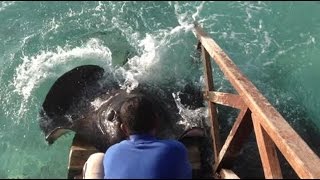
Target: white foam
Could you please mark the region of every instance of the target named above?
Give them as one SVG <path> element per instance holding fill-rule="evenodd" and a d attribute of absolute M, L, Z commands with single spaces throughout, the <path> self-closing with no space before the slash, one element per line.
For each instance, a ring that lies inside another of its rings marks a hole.
<path fill-rule="evenodd" d="M 110 96 L 107 100 L 103 100 L 99 97 L 95 99 L 95 100 L 91 102 L 91 105 L 95 108 L 93 109 L 98 110 L 102 105 L 106 103 L 115 96 L 119 94 L 118 93 L 113 96 Z"/>
<path fill-rule="evenodd" d="M 266 61 L 268 62 L 263 63 L 263 66 L 267 66 L 273 64 L 275 62 L 271 61 Z"/>
<path fill-rule="evenodd" d="M 62 22 L 58 21 L 57 22 L 54 16 L 50 21 L 47 22 L 45 28 L 47 30 L 42 31 L 41 33 L 42 37 L 43 37 L 49 33 L 53 31 L 55 33 L 57 33 L 57 29 L 60 27 Z"/>
<path fill-rule="evenodd" d="M 196 12 L 192 15 L 192 19 L 195 21 L 198 19 L 200 11 L 203 9 L 203 4 L 204 6 L 205 1 L 202 1 L 200 5 L 197 7 L 196 8 Z"/>
<path fill-rule="evenodd" d="M 84 12 L 83 7 L 79 13 L 78 11 L 78 13 L 74 11 L 70 8 L 69 9 L 69 10 L 67 14 L 68 17 L 81 16 Z"/>
<path fill-rule="evenodd" d="M 295 49 L 303 47 L 313 44 L 317 43 L 316 42 L 315 38 L 313 36 L 309 35 L 309 37 L 305 37 L 307 39 L 303 42 L 300 42 L 293 45 L 285 49 L 281 46 L 284 46 L 282 45 L 277 44 L 279 48 L 279 50 L 276 54 L 273 59 L 278 59 L 280 55 L 281 56 L 287 54 L 292 51 L 297 50 Z M 300 37 L 304 37 L 305 36 L 302 34 L 300 34 Z M 296 56 L 294 53 L 292 55 L 293 57 Z M 290 42 L 289 39 L 288 42 Z"/>
<path fill-rule="evenodd" d="M 192 31 L 193 25 L 193 21 L 196 20 L 203 7 L 204 3 L 203 1 L 199 6 L 192 10 L 180 13 L 179 10 L 180 7 L 177 3 L 174 5 L 179 25 L 175 27 L 166 29 L 161 29 L 151 34 L 145 34 L 145 37 L 141 39 L 141 36 L 139 32 L 135 32 L 131 26 L 125 21 L 121 19 L 121 15 L 116 15 L 110 20 L 114 28 L 119 29 L 131 45 L 135 48 L 138 53 L 139 54 L 129 59 L 126 67 L 120 67 L 117 69 L 113 69 L 116 73 L 120 74 L 124 81 L 118 82 L 122 89 L 125 89 L 129 92 L 139 86 L 139 82 L 146 81 L 153 81 L 154 76 L 152 71 L 159 63 L 162 50 L 170 48 L 171 41 L 169 42 L 172 36 L 184 32 Z M 54 50 L 48 51 L 40 51 L 37 55 L 31 56 L 27 56 L 23 55 L 22 59 L 22 63 L 16 70 L 16 74 L 14 80 L 15 91 L 22 95 L 25 101 L 30 97 L 32 91 L 46 79 L 49 77 L 59 77 L 68 70 L 64 69 L 60 70 L 59 67 L 69 64 L 71 64 L 69 69 L 77 66 L 75 64 L 82 65 L 84 61 L 90 60 L 93 63 L 104 64 L 111 66 L 111 51 L 106 47 L 102 46 L 97 39 L 92 39 L 81 47 L 70 48 L 67 44 L 64 48 L 59 46 Z M 57 30 L 60 24 L 55 18 L 48 22 L 47 30 L 43 35 L 49 32 Z M 77 14 L 70 8 L 67 16 L 71 17 Z M 100 11 L 103 5 L 100 1 L 94 11 Z M 29 36 L 24 39 L 24 43 L 33 36 Z M 121 8 L 123 9 L 124 3 Z"/>
<path fill-rule="evenodd" d="M 129 59 L 127 63 L 129 67 L 126 71 L 124 68 L 119 68 L 118 71 L 122 71 L 121 72 L 125 78 L 125 82 L 124 83 L 120 85 L 122 89 L 126 89 L 129 92 L 136 88 L 139 84 L 139 80 L 143 80 L 146 76 L 145 76 L 152 65 L 153 66 L 157 61 L 158 63 L 159 59 L 156 53 L 158 47 L 156 46 L 157 42 L 150 34 L 146 34 L 146 37 L 142 40 L 140 42 L 138 46 L 142 49 L 143 52 L 141 56 L 133 56 L 135 57 Z"/>
<path fill-rule="evenodd" d="M 262 30 L 262 21 L 263 20 L 259 19 L 259 29 Z"/>
<path fill-rule="evenodd" d="M 261 49 L 262 47 L 261 53 L 265 53 L 268 48 L 270 47 L 272 40 L 272 38 L 270 37 L 268 32 L 266 31 L 264 31 L 264 42 L 265 43 L 261 44 Z"/>
<path fill-rule="evenodd" d="M 195 12 L 191 10 L 188 8 L 185 9 L 189 9 L 184 12 L 182 8 L 182 6 L 180 6 L 178 2 L 175 2 L 174 7 L 176 16 L 179 23 L 179 25 L 171 30 L 170 35 L 178 33 L 182 31 L 187 32 L 192 31 L 194 26 L 194 22 L 196 22 L 200 23 L 205 21 L 207 19 L 203 19 L 199 20 L 199 15 L 202 10 L 204 6 L 205 1 L 204 1 L 200 3 L 200 5 L 195 7 Z"/>
<path fill-rule="evenodd" d="M 49 76 L 58 77 L 63 74 L 57 74 L 57 71 L 67 71 L 71 69 L 64 69 L 65 65 L 69 63 L 81 65 L 85 61 L 89 61 L 94 64 L 111 64 L 111 53 L 109 49 L 101 45 L 98 39 L 91 39 L 84 45 L 80 47 L 76 47 L 72 49 L 68 48 L 67 46 L 63 48 L 58 46 L 55 51 L 42 51 L 38 54 L 34 56 L 24 56 L 21 58 L 23 62 L 16 69 L 16 74 L 13 83 L 15 87 L 15 91 L 19 94 L 22 95 L 25 100 L 27 100 L 34 88 L 42 82 Z"/>
<path fill-rule="evenodd" d="M 170 32 L 170 35 L 176 34 L 182 31 L 183 30 L 185 32 L 192 30 L 192 28 L 195 26 L 192 24 L 182 24 L 184 25 L 177 26 L 173 28 Z"/>
<path fill-rule="evenodd" d="M 182 119 L 176 123 L 186 126 L 185 127 L 185 129 L 189 129 L 193 127 L 202 127 L 203 125 L 203 121 L 201 120 L 207 119 L 207 108 L 205 107 L 198 108 L 194 110 L 190 109 L 189 108 L 184 106 L 181 102 L 181 100 L 179 96 L 180 92 L 176 92 L 178 93 L 172 93 L 172 95 L 176 104 L 176 105 L 179 110 L 179 114 L 181 115 Z"/>
<path fill-rule="evenodd" d="M 0 5 L 0 12 L 6 9 L 6 7 L 8 7 L 16 3 L 15 1 L 2 1 Z"/>
<path fill-rule="evenodd" d="M 97 11 L 102 11 L 103 10 L 102 7 L 103 3 L 102 5 L 101 1 L 98 1 L 98 6 L 94 9 Z"/>
<path fill-rule="evenodd" d="M 175 36 L 192 30 L 194 26 L 193 23 L 198 17 L 203 7 L 204 3 L 205 2 L 201 2 L 199 6 L 196 7 L 189 11 L 183 12 L 180 5 L 177 3 L 174 4 L 175 13 L 179 23 L 177 26 L 158 30 L 151 33 L 147 33 L 143 35 L 133 29 L 129 24 L 127 20 L 123 19 L 121 14 L 117 13 L 112 17 L 111 22 L 114 28 L 119 29 L 126 38 L 132 47 L 134 47 L 138 55 L 137 55 L 129 59 L 128 58 L 127 67 L 121 67 L 116 70 L 125 80 L 123 82 L 119 82 L 122 89 L 126 89 L 128 93 L 129 92 L 139 86 L 139 83 L 147 80 L 153 82 L 157 77 L 153 73 L 158 69 L 162 67 L 163 63 L 160 58 L 170 47 L 179 42 L 177 41 L 171 42 L 171 39 Z M 121 7 L 122 12 L 125 4 L 122 4 L 119 8 Z M 111 7 L 111 11 L 117 10 L 113 7 Z M 141 13 L 140 16 L 142 19 L 142 23 L 144 20 Z"/>
<path fill-rule="evenodd" d="M 104 101 L 100 98 L 99 97 L 97 98 L 93 101 L 91 102 L 91 106 L 93 106 L 95 110 L 98 110 L 99 108 L 99 106 L 100 108 L 103 103 L 104 105 Z M 107 102 L 110 98 L 107 100 L 106 100 Z"/>

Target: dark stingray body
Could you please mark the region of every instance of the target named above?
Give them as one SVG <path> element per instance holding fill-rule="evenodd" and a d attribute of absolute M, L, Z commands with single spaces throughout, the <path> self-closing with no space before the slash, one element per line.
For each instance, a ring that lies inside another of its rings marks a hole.
<path fill-rule="evenodd" d="M 54 84 L 47 95 L 40 112 L 40 119 L 39 124 L 41 129 L 44 133 L 49 144 L 51 144 L 58 138 L 68 130 L 74 131 L 82 138 L 93 144 L 99 151 L 104 151 L 111 145 L 124 139 L 125 137 L 120 130 L 120 121 L 118 117 L 118 113 L 123 102 L 133 96 L 143 96 L 149 99 L 160 113 L 160 117 L 161 121 L 159 131 L 157 135 L 160 138 L 169 138 L 178 139 L 185 131 L 184 126 L 176 124 L 181 119 L 178 110 L 170 92 L 168 92 L 155 88 L 151 88 L 146 85 L 141 85 L 130 93 L 123 90 L 115 83 L 104 84 L 100 81 L 103 77 L 104 71 L 101 67 L 92 65 L 87 65 L 75 68 L 61 76 Z M 192 88 L 188 87 L 187 94 L 182 94 L 182 96 L 193 98 L 184 98 L 183 102 L 197 107 L 202 101 L 200 92 L 195 95 L 199 99 L 195 99 Z M 91 105 L 94 101 L 96 105 Z"/>

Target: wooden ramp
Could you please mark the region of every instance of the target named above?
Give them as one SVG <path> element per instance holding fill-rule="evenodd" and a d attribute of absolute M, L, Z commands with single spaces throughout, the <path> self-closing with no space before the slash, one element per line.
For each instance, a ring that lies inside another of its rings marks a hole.
<path fill-rule="evenodd" d="M 205 73 L 206 88 L 204 96 L 208 102 L 209 114 L 211 125 L 211 133 L 215 160 L 212 166 L 215 178 L 225 178 L 226 172 L 231 173 L 230 169 L 227 171 L 223 168 L 232 168 L 233 163 L 250 134 L 254 132 L 256 138 L 265 178 L 282 178 L 282 173 L 277 155 L 276 147 L 279 150 L 300 178 L 320 178 L 320 159 L 292 128 L 280 114 L 245 76 L 216 42 L 205 33 L 201 27 L 196 24 L 194 31 L 198 40 L 198 49 L 201 50 Z M 241 110 L 234 123 L 232 128 L 224 144 L 221 143 L 219 129 L 219 124 L 215 107 L 216 103 Z M 238 94 L 233 94 L 214 91 L 212 68 L 210 58 L 216 63 L 234 88 Z"/>

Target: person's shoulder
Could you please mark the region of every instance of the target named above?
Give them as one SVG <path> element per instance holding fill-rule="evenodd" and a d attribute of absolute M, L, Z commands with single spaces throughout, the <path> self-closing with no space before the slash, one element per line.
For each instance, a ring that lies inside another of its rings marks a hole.
<path fill-rule="evenodd" d="M 184 144 L 177 140 L 173 140 L 172 139 L 168 140 L 162 140 L 163 144 L 164 144 L 162 148 L 161 148 L 162 153 L 167 154 L 165 155 L 171 158 L 170 162 L 175 161 L 176 161 L 176 163 L 184 162 L 185 159 L 187 159 L 188 153 L 188 151 Z M 182 160 L 184 161 L 181 161 Z"/>
<path fill-rule="evenodd" d="M 167 139 L 169 140 L 163 140 L 161 141 L 169 147 L 169 148 L 173 148 L 179 151 L 186 151 L 186 146 L 185 148 L 184 144 L 177 140 L 171 139 Z"/>
<path fill-rule="evenodd" d="M 128 144 L 127 140 L 124 140 L 120 142 L 112 145 L 107 149 L 106 153 L 111 153 L 119 151 L 120 149 L 124 149 L 123 148 L 128 146 Z"/>

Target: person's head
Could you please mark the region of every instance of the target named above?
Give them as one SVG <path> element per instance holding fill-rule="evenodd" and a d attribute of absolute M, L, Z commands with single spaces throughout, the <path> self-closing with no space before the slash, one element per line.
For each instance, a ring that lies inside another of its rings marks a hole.
<path fill-rule="evenodd" d="M 137 134 L 150 133 L 154 135 L 157 127 L 158 125 L 158 113 L 155 108 L 153 104 L 150 100 L 143 96 L 135 96 L 127 99 L 122 105 L 120 109 L 120 114 L 119 114 L 121 121 L 121 128 L 125 133 L 126 135 Z"/>

